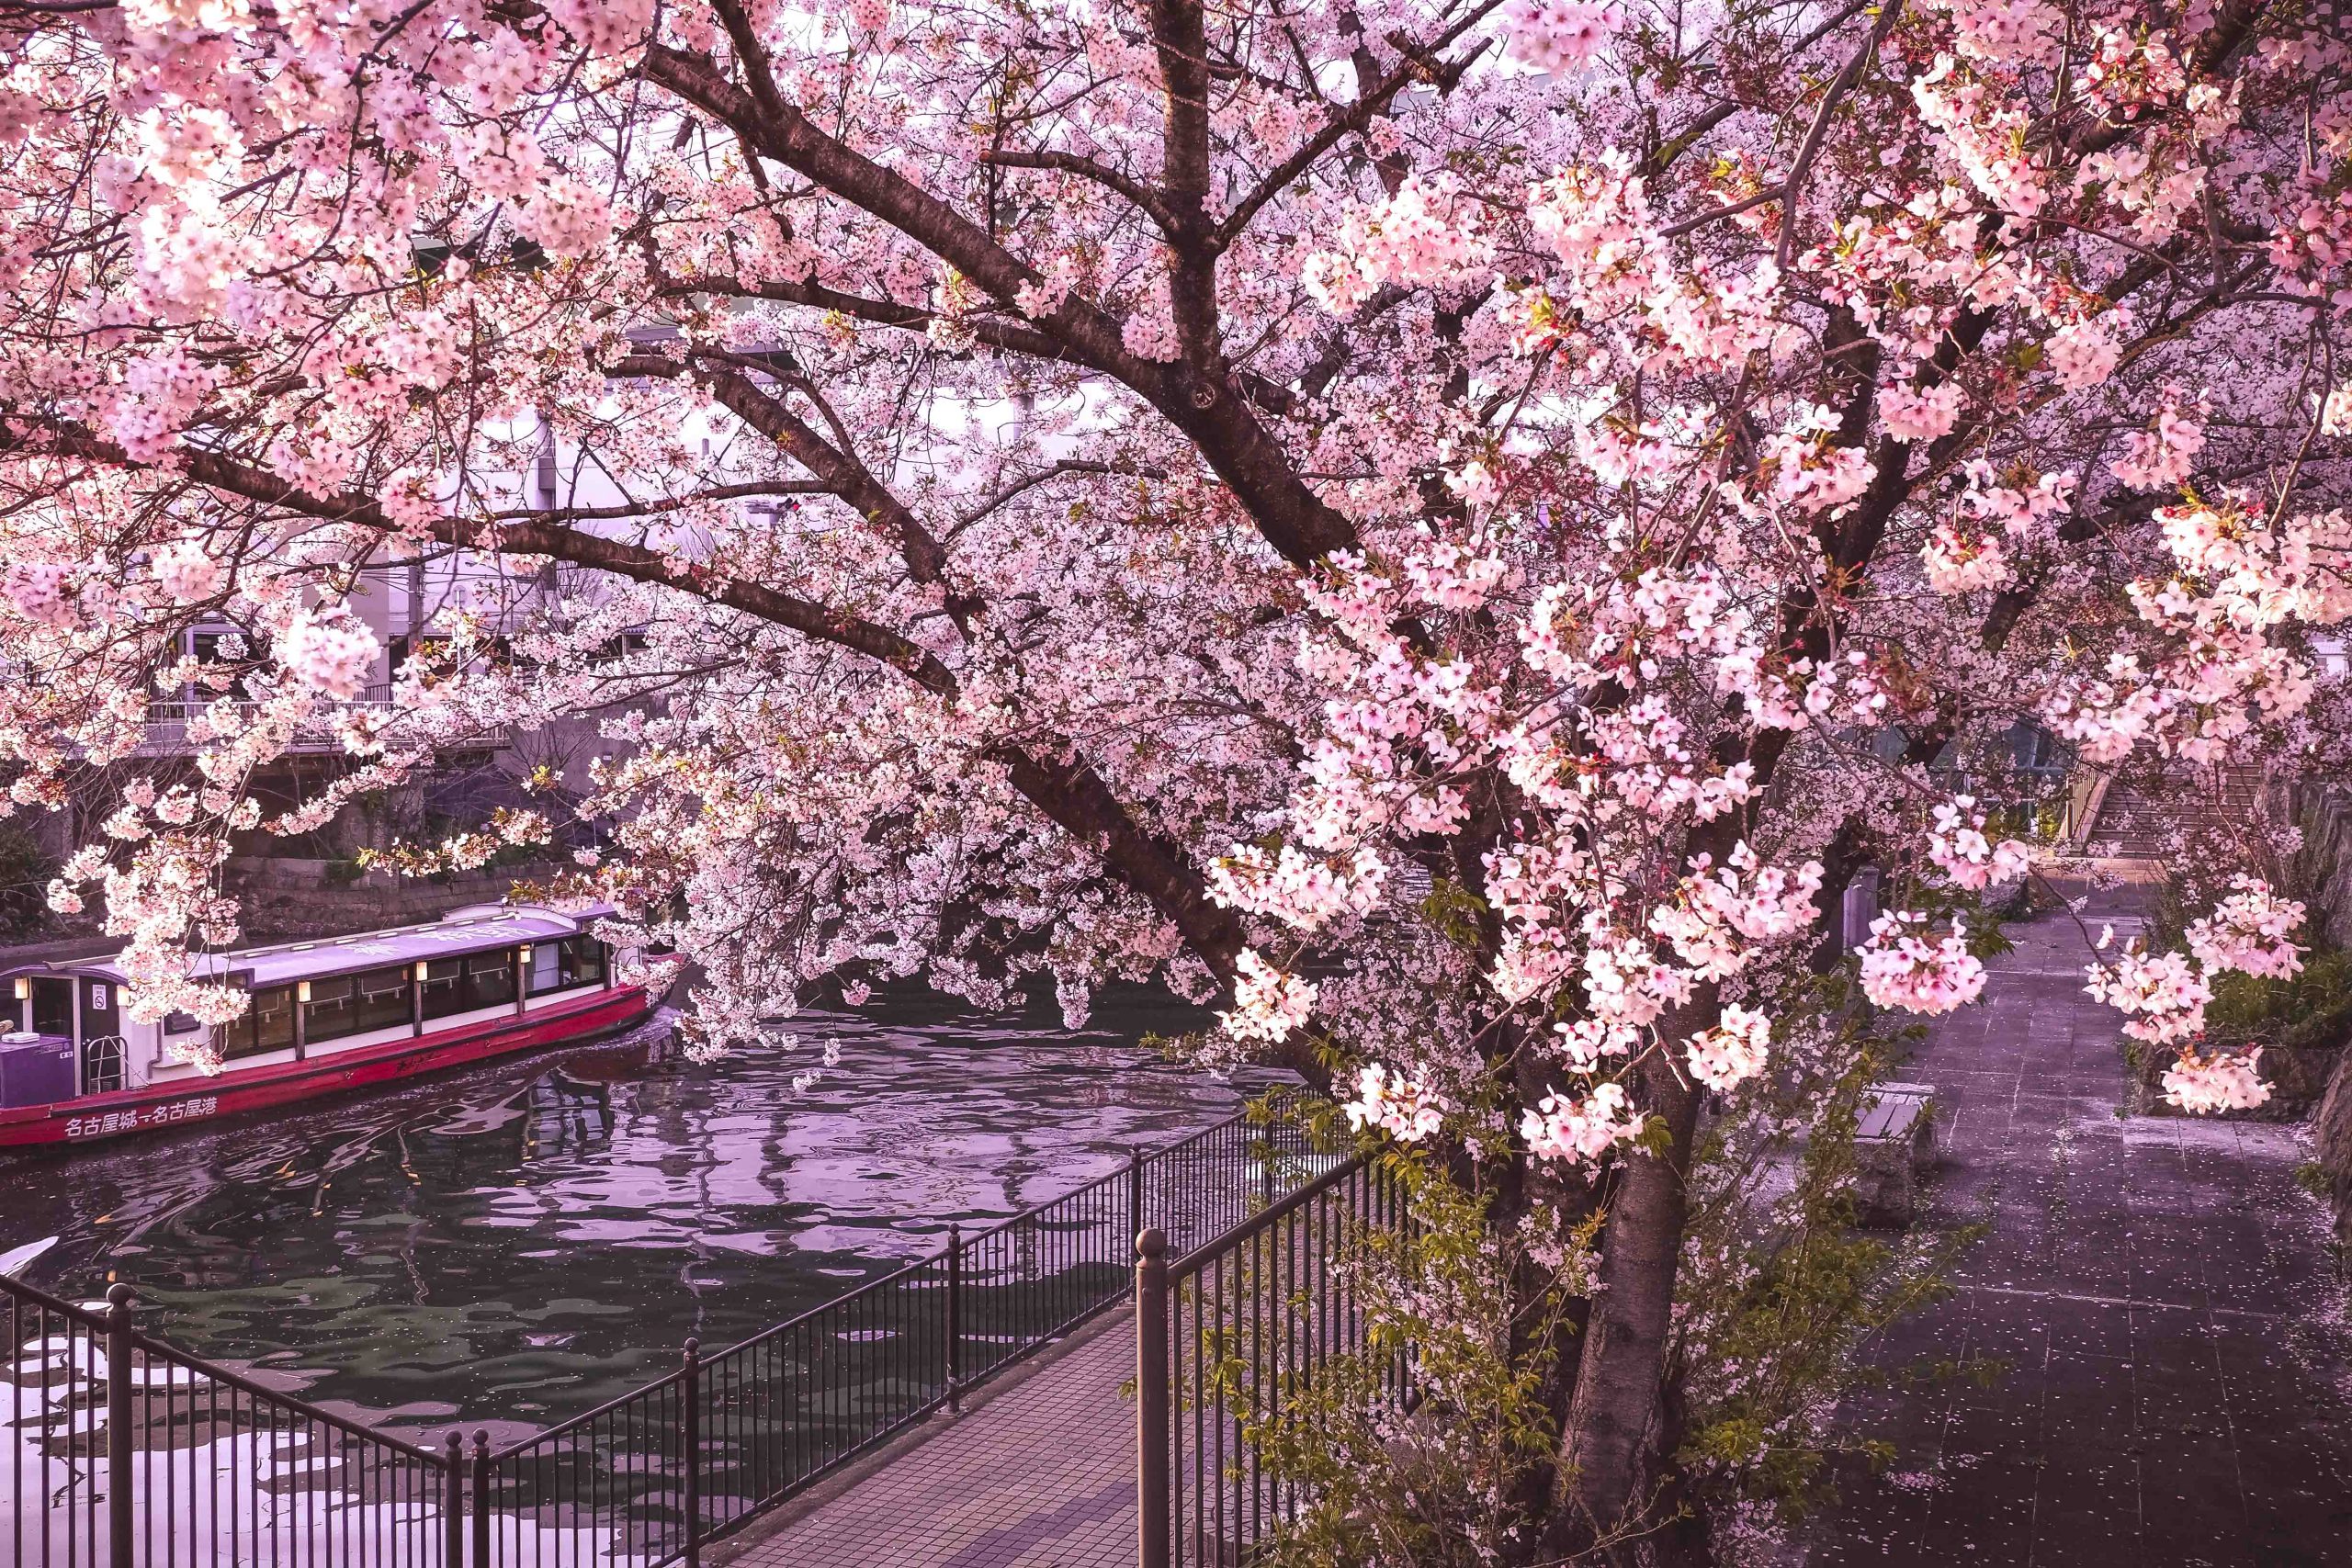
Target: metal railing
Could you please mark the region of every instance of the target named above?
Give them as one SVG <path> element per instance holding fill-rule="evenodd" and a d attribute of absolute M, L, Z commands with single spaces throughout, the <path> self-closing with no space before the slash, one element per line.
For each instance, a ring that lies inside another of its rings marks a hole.
<path fill-rule="evenodd" d="M 137 1329 L 130 1289 L 114 1285 L 103 1312 L 71 1304 L 1 1277 L 13 1358 L 6 1374 L 9 1452 L 0 1478 L 9 1568 L 238 1568 L 265 1564 L 272 1568 L 455 1568 L 461 1560 L 461 1453 L 456 1433 L 439 1453 L 360 1426 L 156 1341 Z"/>
<path fill-rule="evenodd" d="M 1340 1162 L 1316 1153 L 1295 1126 L 1253 1126 L 1238 1115 L 1172 1145 L 1132 1156 L 1126 1168 L 969 1235 L 954 1226 L 944 1248 L 713 1356 L 688 1340 L 679 1370 L 648 1387 L 495 1451 L 476 1433 L 471 1529 L 473 1568 L 538 1568 L 622 1559 L 649 1567 L 699 1561 L 700 1549 L 944 1407 L 973 1387 L 1127 1296 L 1134 1237 L 1147 1226 L 1204 1243 Z"/>
<path fill-rule="evenodd" d="M 1136 1245 L 1139 1560 L 1143 1568 L 1224 1568 L 1241 1562 L 1312 1500 L 1303 1466 L 1268 1460 L 1271 1452 L 1306 1450 L 1314 1427 L 1363 1406 L 1404 1410 L 1410 1406 L 1410 1347 L 1376 1340 L 1355 1266 L 1378 1234 L 1409 1235 L 1410 1216 L 1400 1180 L 1386 1163 L 1361 1156 L 1348 1160 L 1189 1249 L 1159 1229 L 1145 1229 Z"/>
<path fill-rule="evenodd" d="M 518 1441 L 494 1449 L 485 1429 L 430 1449 L 358 1424 L 140 1334 L 129 1287 L 115 1285 L 105 1311 L 74 1305 L 0 1276 L 15 1357 L 7 1374 L 11 1450 L 0 1500 L 12 1521 L 5 1568 L 559 1568 L 697 1564 L 700 1550 L 1128 1296 L 1136 1235 L 1173 1237 L 1221 1282 L 1232 1248 L 1295 1237 L 1297 1215 L 1323 1217 L 1360 1189 L 1389 1201 L 1360 1161 L 1317 1150 L 1295 1124 L 1254 1125 L 1239 1114 L 1169 1145 L 1131 1155 L 1125 1168 L 969 1235 L 952 1225 L 945 1247 L 712 1356 L 689 1338 L 677 1370 L 640 1389 Z"/>
<path fill-rule="evenodd" d="M 188 728 L 217 712 L 233 716 L 240 726 L 250 725 L 264 705 L 249 698 L 216 695 L 195 695 L 152 700 L 146 707 L 143 752 L 177 752 L 190 748 Z M 359 697 L 327 704 L 295 726 L 288 740 L 289 750 L 340 750 L 342 721 L 353 716 L 386 716 L 399 711 L 390 682 L 370 683 Z M 509 732 L 508 726 L 492 723 L 456 745 L 469 748 L 503 743 Z"/>

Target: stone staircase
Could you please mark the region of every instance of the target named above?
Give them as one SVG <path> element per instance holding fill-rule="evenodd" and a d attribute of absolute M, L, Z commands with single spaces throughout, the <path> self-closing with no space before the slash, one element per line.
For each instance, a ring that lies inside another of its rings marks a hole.
<path fill-rule="evenodd" d="M 2169 770 L 2158 776 L 2119 776 L 2109 788 L 2088 840 L 2096 853 L 2120 859 L 2144 861 L 2162 860 L 2176 852 L 2177 838 L 2195 827 L 2227 827 L 2248 820 L 2257 810 L 2264 782 L 2263 771 L 2253 766 L 2220 769 L 2218 775 L 2200 770 Z"/>

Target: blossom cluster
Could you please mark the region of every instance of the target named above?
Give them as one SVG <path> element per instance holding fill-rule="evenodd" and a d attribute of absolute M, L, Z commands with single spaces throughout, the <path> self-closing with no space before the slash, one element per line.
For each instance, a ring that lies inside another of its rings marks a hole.
<path fill-rule="evenodd" d="M 2181 1109 L 2199 1111 L 2249 1108 L 2265 1102 L 2269 1091 L 2256 1071 L 2259 1051 L 2200 1049 L 2194 1043 L 2204 1032 L 2214 976 L 2233 971 L 2261 978 L 2286 978 L 2301 972 L 2303 949 L 2294 937 L 2307 917 L 2304 903 L 2280 897 L 2265 880 L 2241 872 L 2231 878 L 2230 890 L 2209 913 L 2189 923 L 2184 934 L 2188 953 L 2153 953 L 2137 938 L 2110 964 L 2094 964 L 2088 975 L 2087 993 L 2125 1013 L 2124 1032 L 2137 1040 L 2177 1047 L 2179 1060 L 2163 1077 L 2167 1099 Z"/>
<path fill-rule="evenodd" d="M 1982 962 L 1968 949 L 1964 921 L 1956 919 L 1939 935 L 1931 931 L 1923 913 L 1897 910 L 1873 919 L 1868 940 L 1857 949 L 1861 986 L 1871 1002 L 1929 1016 L 1949 1012 L 1975 999 L 1983 991 L 1987 977 Z"/>
<path fill-rule="evenodd" d="M 1405 1144 L 1418 1143 L 1439 1131 L 1442 1124 L 1446 1102 L 1419 1077 L 1404 1072 L 1392 1073 L 1385 1065 L 1374 1062 L 1360 1070 L 1356 1094 L 1340 1106 L 1351 1127 L 1361 1130 L 1376 1129 Z"/>
<path fill-rule="evenodd" d="M 1764 1015 L 1731 1004 L 1724 1007 L 1719 1023 L 1687 1042 L 1687 1062 L 1694 1077 L 1718 1090 L 1729 1090 L 1763 1071 L 1769 1056 L 1770 1021 Z"/>
<path fill-rule="evenodd" d="M 1928 843 L 1929 860 L 1957 886 L 1975 890 L 2018 878 L 2027 868 L 2027 846 L 2012 839 L 1995 844 L 1985 836 L 1986 816 L 1972 795 L 1959 795 L 1935 807 Z"/>

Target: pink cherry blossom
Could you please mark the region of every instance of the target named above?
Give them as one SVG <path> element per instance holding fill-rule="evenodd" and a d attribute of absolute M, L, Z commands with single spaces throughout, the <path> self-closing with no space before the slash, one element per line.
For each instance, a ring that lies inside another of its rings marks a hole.
<path fill-rule="evenodd" d="M 1949 433 L 1958 422 L 1962 393 L 1958 384 L 1947 381 L 1923 389 L 1905 387 L 1890 388 L 1879 395 L 1879 413 L 1888 432 L 1898 439 L 1909 441 L 1932 441 Z"/>
<path fill-rule="evenodd" d="M 1272 968 L 1252 950 L 1243 949 L 1238 959 L 1233 1009 L 1219 1015 L 1227 1030 L 1241 1041 L 1260 1040 L 1277 1044 L 1304 1024 L 1314 1010 L 1318 988 L 1314 983 Z"/>
<path fill-rule="evenodd" d="M 2212 997 L 2209 983 L 2199 967 L 2178 953 L 2152 954 L 2134 947 L 2109 965 L 2094 965 L 2087 989 L 2090 995 L 2127 1014 L 2124 1032 L 2150 1043 L 2175 1043 L 2192 1039 L 2205 1028 L 2204 1008 Z"/>
<path fill-rule="evenodd" d="M 1600 51 L 1625 21 L 1617 6 L 1581 0 L 1516 0 L 1506 13 L 1510 56 L 1543 72 L 1563 72 L 1579 69 Z"/>
<path fill-rule="evenodd" d="M 340 606 L 323 611 L 297 610 L 277 639 L 277 656 L 288 675 L 299 685 L 340 701 L 358 696 L 379 649 L 373 633 L 353 615 Z"/>
<path fill-rule="evenodd" d="M 2187 1052 L 2161 1076 L 2166 1100 L 2179 1109 L 2197 1113 L 2251 1109 L 2267 1102 L 2270 1088 L 2257 1074 L 2262 1047 L 2256 1046 L 2242 1052 Z"/>
<path fill-rule="evenodd" d="M 1433 1093 L 1419 1077 L 1401 1072 L 1392 1074 L 1384 1065 L 1374 1062 L 1364 1066 L 1359 1075 L 1356 1097 L 1341 1104 L 1351 1126 L 1360 1131 L 1374 1128 L 1405 1144 L 1418 1143 L 1438 1132 L 1442 1124 L 1445 1107 L 1442 1097 Z"/>
<path fill-rule="evenodd" d="M 2191 922 L 2184 935 L 2190 951 L 2209 972 L 2233 970 L 2259 977 L 2288 977 L 2301 971 L 2301 950 L 2292 936 L 2304 921 L 2305 907 L 2301 902 L 2278 898 L 2263 880 L 2241 874 L 2232 878 L 2233 894 L 2220 901 L 2210 914 Z"/>
<path fill-rule="evenodd" d="M 1859 949 L 1860 976 L 1866 995 L 1876 1004 L 1929 1016 L 1949 1012 L 1977 998 L 1987 979 L 1983 964 L 1966 947 L 1964 924 L 1957 919 L 1939 936 L 1927 930 L 1927 916 L 1914 911 L 1894 911 L 1872 921 L 1869 938 Z"/>
<path fill-rule="evenodd" d="M 2022 875 L 2028 865 L 2028 847 L 2015 840 L 2005 840 L 1995 845 L 1985 836 L 1986 817 L 1971 795 L 1960 795 L 1934 807 L 1928 842 L 1929 860 L 1957 886 L 1976 890 Z"/>
<path fill-rule="evenodd" d="M 1686 1051 L 1688 1064 L 1694 1077 L 1715 1089 L 1727 1091 L 1763 1071 L 1769 1056 L 1770 1021 L 1763 1015 L 1730 1003 L 1724 1008 L 1720 1023 L 1689 1039 Z"/>
<path fill-rule="evenodd" d="M 1549 1093 L 1523 1113 L 1519 1133 L 1534 1156 L 1589 1166 L 1613 1147 L 1639 1136 L 1642 1120 L 1631 1108 L 1622 1085 L 1605 1081 L 1581 1100 Z"/>

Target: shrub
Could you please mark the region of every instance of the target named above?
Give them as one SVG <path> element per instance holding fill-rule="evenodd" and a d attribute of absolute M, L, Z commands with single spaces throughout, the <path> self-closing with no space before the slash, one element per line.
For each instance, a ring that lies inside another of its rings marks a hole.
<path fill-rule="evenodd" d="M 2286 978 L 2261 978 L 2233 972 L 2214 976 L 2207 1016 L 2210 1037 L 2216 1041 L 2267 1043 L 2295 1049 L 2341 1045 L 2352 1032 L 2352 953 L 2319 947 L 2309 954 L 2301 974 Z"/>

